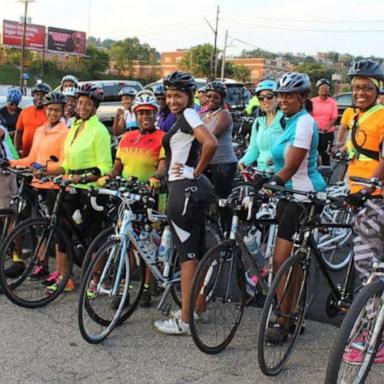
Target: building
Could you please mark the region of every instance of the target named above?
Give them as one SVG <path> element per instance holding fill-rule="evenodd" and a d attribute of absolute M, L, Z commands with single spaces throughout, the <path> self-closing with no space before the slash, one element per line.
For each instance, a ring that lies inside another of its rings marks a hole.
<path fill-rule="evenodd" d="M 184 56 L 186 56 L 188 50 L 182 49 L 178 49 L 180 50 L 166 52 L 162 52 L 160 56 L 161 76 L 163 77 L 173 72 L 181 69 L 180 64 L 180 62 Z"/>

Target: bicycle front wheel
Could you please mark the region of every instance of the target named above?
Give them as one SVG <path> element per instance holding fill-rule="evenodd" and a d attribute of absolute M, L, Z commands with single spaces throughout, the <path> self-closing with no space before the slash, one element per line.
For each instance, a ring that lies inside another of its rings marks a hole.
<path fill-rule="evenodd" d="M 271 376 L 276 375 L 284 368 L 293 349 L 300 331 L 305 316 L 307 296 L 307 270 L 306 259 L 304 254 L 297 252 L 283 263 L 276 275 L 268 292 L 261 316 L 258 341 L 258 360 L 261 371 L 266 375 Z"/>
<path fill-rule="evenodd" d="M 329 358 L 325 382 L 327 384 L 343 383 L 344 384 L 361 383 L 365 382 L 375 358 L 376 353 L 382 341 L 382 337 L 384 325 L 383 313 L 379 316 L 380 311 L 383 307 L 384 282 L 378 279 L 371 284 L 362 289 L 354 301 L 342 324 L 340 331 Z M 380 330 L 375 340 L 372 338 L 375 326 L 379 326 Z M 372 379 L 372 383 L 380 382 L 382 378 L 382 373 L 378 376 Z M 381 320 L 381 324 L 375 324 Z"/>
<path fill-rule="evenodd" d="M 234 241 L 227 240 L 210 249 L 199 264 L 192 285 L 190 304 L 190 328 L 193 340 L 200 350 L 208 354 L 215 354 L 223 351 L 233 338 L 240 323 L 246 302 L 244 272 L 241 262 L 241 251 Z M 197 316 L 194 311 L 202 313 Z"/>
<path fill-rule="evenodd" d="M 44 306 L 51 302 L 64 290 L 70 276 L 73 262 L 72 251 L 69 239 L 66 235 L 59 227 L 51 228 L 49 219 L 40 218 L 33 218 L 22 222 L 15 227 L 4 240 L 0 250 L 0 281 L 6 295 L 14 304 L 28 308 L 35 308 Z M 65 259 L 67 268 L 65 273 L 62 273 L 60 283 L 56 283 L 51 289 L 44 285 L 44 281 L 33 274 L 36 266 L 43 266 L 46 273 L 55 271 L 56 267 L 56 257 L 59 244 L 60 246 L 61 257 Z M 10 273 L 15 263 L 15 255 L 19 267 L 17 272 Z"/>

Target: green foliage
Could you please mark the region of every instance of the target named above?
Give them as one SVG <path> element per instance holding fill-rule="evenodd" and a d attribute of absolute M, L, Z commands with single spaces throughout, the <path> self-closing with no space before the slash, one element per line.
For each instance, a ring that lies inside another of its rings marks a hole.
<path fill-rule="evenodd" d="M 197 77 L 207 77 L 211 75 L 211 58 L 213 54 L 214 48 L 211 44 L 207 43 L 190 48 L 180 62 L 181 68 L 192 73 Z M 218 71 L 220 70 L 218 65 Z"/>
<path fill-rule="evenodd" d="M 316 62 L 313 63 L 309 62 L 311 63 L 306 63 L 299 65 L 294 69 L 298 72 L 306 73 L 309 77 L 310 77 L 312 86 L 312 94 L 317 94 L 315 85 L 318 80 L 322 78 L 325 78 L 331 81 L 333 70 L 327 66 Z"/>
<path fill-rule="evenodd" d="M 244 82 L 250 81 L 250 76 L 251 72 L 249 68 L 242 64 L 237 64 L 233 65 L 233 75 L 234 79 Z"/>
<path fill-rule="evenodd" d="M 255 48 L 257 49 L 249 50 L 243 50 L 240 55 L 241 57 L 248 58 L 256 58 L 254 57 L 261 58 L 274 59 L 278 57 L 278 54 L 265 50 L 264 50 L 260 48 Z"/>

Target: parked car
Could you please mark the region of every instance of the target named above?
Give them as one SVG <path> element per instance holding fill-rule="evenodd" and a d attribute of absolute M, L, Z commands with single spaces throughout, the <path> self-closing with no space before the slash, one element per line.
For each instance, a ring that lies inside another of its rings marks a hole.
<path fill-rule="evenodd" d="M 19 105 L 19 107 L 23 109 L 24 108 L 33 104 L 33 98 L 30 96 L 23 96 L 23 97 Z M 0 96 L 0 108 L 7 104 L 6 96 Z"/>
<path fill-rule="evenodd" d="M 247 104 L 249 100 L 248 93 L 243 83 L 237 81 L 232 79 L 224 79 L 222 80 L 227 87 L 228 91 L 225 101 L 230 107 L 231 112 L 239 111 L 244 109 Z M 207 78 L 195 78 L 197 89 L 207 84 Z M 151 89 L 155 86 L 162 84 L 162 79 L 158 80 L 158 81 L 145 85 L 144 89 Z"/>
<path fill-rule="evenodd" d="M 334 96 L 333 96 L 338 106 L 338 116 L 337 123 L 335 124 L 340 124 L 341 117 L 345 110 L 346 109 L 353 106 L 352 96 L 352 92 L 344 92 L 346 93 L 341 93 Z"/>

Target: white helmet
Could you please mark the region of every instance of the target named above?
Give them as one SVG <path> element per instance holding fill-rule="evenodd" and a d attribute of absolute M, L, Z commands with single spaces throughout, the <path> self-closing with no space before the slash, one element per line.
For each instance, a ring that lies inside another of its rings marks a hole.
<path fill-rule="evenodd" d="M 69 81 L 71 81 L 74 85 L 76 89 L 78 86 L 78 80 L 75 76 L 68 74 L 70 75 L 66 75 L 62 78 L 61 83 L 61 89 L 63 86 L 64 82 Z"/>
<path fill-rule="evenodd" d="M 135 88 L 131 87 L 124 87 L 119 91 L 118 95 L 121 96 L 128 96 L 135 97 L 137 94 L 137 90 Z"/>
<path fill-rule="evenodd" d="M 62 91 L 62 94 L 67 97 L 76 97 L 77 92 L 77 88 L 72 87 L 68 87 L 66 88 Z"/>
<path fill-rule="evenodd" d="M 142 109 L 146 109 L 153 110 L 157 113 L 159 109 L 159 105 L 156 98 L 153 93 L 149 90 L 144 90 L 137 93 L 137 94 L 134 100 L 132 108 L 132 109 L 135 114 L 137 110 Z"/>

